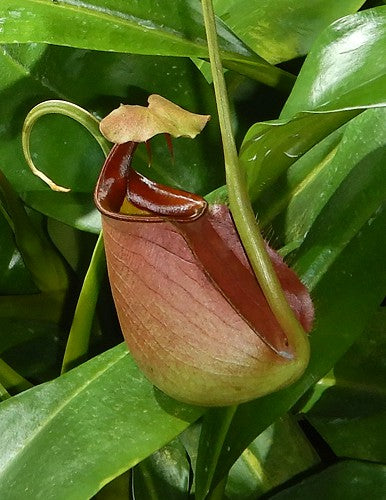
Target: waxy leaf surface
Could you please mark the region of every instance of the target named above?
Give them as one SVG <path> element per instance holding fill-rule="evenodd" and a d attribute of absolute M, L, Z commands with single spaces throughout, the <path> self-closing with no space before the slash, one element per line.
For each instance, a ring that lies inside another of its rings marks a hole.
<path fill-rule="evenodd" d="M 275 64 L 304 55 L 308 52 L 316 36 L 331 23 L 339 18 L 352 13 L 364 4 L 364 0 L 347 0 L 343 2 L 337 2 L 333 0 L 314 0 L 311 5 L 308 0 L 250 0 L 214 0 L 216 12 L 233 31 L 242 40 L 257 53 L 273 64 Z"/>
<path fill-rule="evenodd" d="M 242 454 L 231 469 L 226 488 L 226 493 L 228 500 L 250 500 L 262 495 L 284 483 L 295 475 L 303 472 L 319 463 L 320 459 L 293 416 L 285 415 L 270 426 L 258 436 Z"/>
<path fill-rule="evenodd" d="M 383 430 L 386 426 L 386 416 L 385 389 L 386 369 L 384 361 L 386 354 L 385 330 L 386 324 L 386 309 L 381 307 L 366 329 L 355 343 L 329 374 L 318 382 L 315 395 L 303 411 L 307 411 L 307 418 L 338 456 L 385 463 L 386 459 L 386 437 Z M 315 397 L 317 393 L 322 394 L 315 402 Z"/>
<path fill-rule="evenodd" d="M 328 200 L 344 181 L 358 165 L 363 164 L 362 168 L 371 170 L 376 163 L 381 164 L 385 161 L 386 135 L 386 108 L 370 109 L 353 118 L 344 125 L 317 144 L 295 162 L 269 187 L 265 189 L 255 204 L 256 211 L 259 215 L 260 224 L 264 227 L 273 228 L 275 235 L 281 235 L 280 245 L 287 245 L 293 242 L 298 244 L 302 242 Z"/>
<path fill-rule="evenodd" d="M 29 498 L 50 498 L 63 499 L 89 498 L 105 484 L 125 470 L 131 467 L 167 443 L 201 415 L 202 410 L 177 403 L 153 388 L 136 367 L 123 344 L 93 359 L 54 381 L 41 385 L 5 402 L 0 405 L 0 448 L 8 451 L 0 455 L 0 497 L 7 498 L 11 491 L 14 498 L 24 498 L 27 490 Z"/>
<path fill-rule="evenodd" d="M 302 111 L 309 110 L 333 110 L 358 106 L 365 107 L 385 103 L 386 75 L 386 60 L 385 56 L 386 36 L 386 6 L 373 9 L 366 10 L 339 20 L 327 28 L 318 38 L 314 44 L 304 64 L 291 94 L 281 114 L 281 118 L 287 119 Z"/>
<path fill-rule="evenodd" d="M 164 0 L 160 3 L 149 0 L 138 2 L 127 2 L 123 0 L 89 0 L 88 2 L 67 0 L 56 2 L 49 0 L 23 0 L 22 6 L 18 0 L 2 0 L 0 8 L 0 43 L 24 43 L 35 42 L 69 46 L 87 49 L 147 55 L 208 57 L 205 32 L 200 3 L 194 0 Z M 273 86 L 281 85 L 281 78 L 291 85 L 292 77 L 285 72 L 271 65 L 255 54 L 236 37 L 222 22 L 218 19 L 218 32 L 222 56 L 229 64 L 236 65 L 239 70 L 250 73 L 262 81 Z"/>
<path fill-rule="evenodd" d="M 151 498 L 157 495 L 170 500 L 188 500 L 189 496 L 190 482 L 190 464 L 185 449 L 178 438 L 154 453 L 135 467 L 132 472 L 132 486 L 135 498 L 140 499 L 144 499 Z"/>
<path fill-rule="evenodd" d="M 269 123 L 258 123 L 250 128 L 244 140 L 240 153 L 240 162 L 246 172 L 248 188 L 252 203 L 256 202 L 269 188 L 275 185 L 280 176 L 285 176 L 288 168 L 299 158 L 330 134 L 356 116 L 361 111 L 356 109 L 348 111 L 341 110 L 335 113 L 300 113 L 291 120 L 287 122 L 274 121 Z M 270 203 L 274 204 L 276 200 L 272 199 Z"/>
<path fill-rule="evenodd" d="M 365 462 L 347 461 L 343 461 L 307 478 L 295 485 L 271 497 L 274 500 L 308 500 L 311 498 L 318 500 L 341 498 L 346 498 L 352 500 L 360 500 L 364 498 L 383 499 L 386 486 L 386 466 L 379 464 L 370 464 Z"/>

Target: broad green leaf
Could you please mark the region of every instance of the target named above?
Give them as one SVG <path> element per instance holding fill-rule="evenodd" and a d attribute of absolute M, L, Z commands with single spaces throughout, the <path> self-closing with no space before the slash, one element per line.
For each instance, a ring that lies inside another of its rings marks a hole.
<path fill-rule="evenodd" d="M 69 499 L 89 498 L 105 484 L 161 447 L 177 435 L 202 414 L 202 410 L 178 403 L 155 389 L 138 370 L 127 351 L 123 343 L 53 381 L 39 386 L 0 404 L 0 449 L 4 451 L 0 456 L 0 498 L 9 498 L 9 492 L 16 498 L 42 498 Z"/>
<path fill-rule="evenodd" d="M 226 488 L 227 499 L 242 500 L 252 500 L 273 489 L 300 473 L 314 466 L 320 462 L 319 457 L 293 417 L 286 415 L 278 420 L 259 435 L 242 454 L 231 469 L 229 475 Z"/>
<path fill-rule="evenodd" d="M 138 500 L 147 499 L 166 498 L 169 500 L 181 500 L 189 498 L 190 478 L 190 467 L 185 449 L 179 440 L 173 440 L 173 441 L 154 453 L 135 467 L 132 472 L 132 489 L 134 498 Z"/>
<path fill-rule="evenodd" d="M 57 323 L 62 319 L 63 307 L 65 300 L 65 291 L 61 290 L 50 293 L 37 293 L 6 295 L 0 295 L 0 318 L 14 318 L 32 321 L 44 321 Z"/>
<path fill-rule="evenodd" d="M 283 175 L 286 184 L 285 173 L 295 162 L 314 146 L 357 115 L 361 110 L 355 109 L 348 111 L 340 111 L 333 113 L 301 113 L 288 122 L 256 123 L 248 132 L 244 140 L 240 153 L 240 162 L 246 173 L 249 192 L 252 203 L 256 202 L 269 188 L 274 188 L 278 179 Z M 268 195 L 273 205 L 272 196 Z M 287 197 L 289 194 L 285 186 Z"/>
<path fill-rule="evenodd" d="M 340 499 L 361 500 L 364 498 L 370 498 L 373 500 L 383 500 L 386 487 L 386 466 L 379 464 L 369 464 L 365 462 L 347 461 L 343 461 L 325 469 L 324 470 L 309 477 L 281 492 L 273 496 L 271 500 L 292 500 L 295 498 L 298 500 L 323 500 L 327 499 L 336 500 Z"/>
<path fill-rule="evenodd" d="M 328 136 L 291 165 L 289 169 L 268 189 L 267 188 L 254 206 L 259 216 L 260 223 L 264 228 L 268 225 L 274 232 L 285 239 L 279 242 L 283 245 L 296 241 L 300 244 L 304 239 L 318 215 L 328 200 L 346 177 L 350 176 L 351 172 L 360 165 L 365 170 L 372 171 L 374 163 L 384 163 L 386 152 L 386 108 L 380 109 L 370 109 L 362 113 Z"/>
<path fill-rule="evenodd" d="M 275 64 L 304 55 L 308 52 L 316 36 L 333 21 L 348 14 L 354 13 L 364 4 L 364 0 L 347 0 L 340 2 L 333 0 L 315 0 L 311 3 L 307 0 L 247 0 L 214 0 L 215 9 L 217 14 L 247 46 L 273 64 Z"/>
<path fill-rule="evenodd" d="M 33 384 L 20 375 L 16 370 L 2 359 L 0 359 L 0 386 L 1 398 L 2 400 L 7 399 L 13 394 L 17 394 L 27 390 L 34 386 Z"/>
<path fill-rule="evenodd" d="M 302 203 L 303 199 L 314 186 L 317 190 L 320 188 L 319 179 L 329 168 L 337 153 L 347 126 L 351 121 L 338 128 L 312 147 L 297 159 L 294 158 L 293 163 L 278 176 L 276 180 L 264 189 L 254 204 L 254 208 L 259 218 L 259 223 L 262 228 L 274 227 L 275 235 L 279 234 L 285 239 L 280 241 L 280 246 L 294 240 L 299 245 L 304 237 L 307 226 L 313 219 L 313 215 L 318 213 L 317 209 L 324 205 L 327 197 L 318 194 L 317 198 L 313 198 L 297 222 L 296 226 L 291 226 L 291 231 L 286 227 L 287 209 Z M 337 186 L 338 182 L 332 186 Z"/>
<path fill-rule="evenodd" d="M 384 257 L 386 213 L 379 199 L 379 182 L 386 187 L 385 177 L 380 179 L 379 165 L 375 165 L 373 174 L 368 174 L 368 185 L 364 188 L 371 191 L 370 184 L 377 193 L 378 205 L 368 217 L 361 227 L 357 227 L 355 232 L 350 232 L 350 240 L 346 241 L 347 234 L 344 229 L 347 222 L 347 208 L 346 201 L 351 189 L 356 186 L 360 190 L 362 178 L 366 175 L 366 164 L 363 169 L 355 169 L 349 181 L 345 181 L 331 198 L 324 211 L 330 214 L 331 234 L 340 248 L 334 259 L 323 260 L 325 245 L 325 234 L 318 240 L 315 233 L 312 237 L 314 256 L 323 271 L 319 273 L 316 263 L 313 267 L 313 276 L 318 276 L 318 280 L 307 278 L 313 286 L 311 290 L 315 305 L 317 318 L 314 329 L 310 336 L 311 348 L 311 360 L 306 372 L 298 382 L 288 388 L 238 407 L 225 436 L 220 435 L 222 418 L 219 414 L 216 421 L 209 422 L 202 435 L 201 456 L 201 472 L 206 466 L 209 473 L 200 477 L 202 492 L 210 490 L 228 470 L 248 444 L 269 425 L 295 404 L 298 399 L 318 380 L 325 375 L 356 339 L 363 330 L 367 321 L 384 296 L 386 285 L 386 273 L 381 270 L 379 264 Z M 367 196 L 355 205 L 355 219 L 360 219 L 367 211 L 366 203 L 371 200 Z M 293 262 L 300 271 L 300 277 L 309 273 L 299 248 L 299 258 Z M 216 450 L 209 444 L 222 439 L 221 451 Z M 352 195 L 353 199 L 361 194 L 354 191 Z M 308 236 L 303 244 L 308 248 Z M 352 216 L 354 203 L 351 207 Z"/>
<path fill-rule="evenodd" d="M 338 456 L 386 463 L 386 437 L 383 431 L 386 427 L 386 403 L 385 390 L 386 368 L 384 361 L 386 354 L 385 330 L 386 326 L 386 309 L 382 308 L 372 320 L 369 326 L 345 355 L 335 366 L 330 376 L 319 381 L 317 389 L 323 391 L 321 396 L 306 413 L 308 419 Z"/>
<path fill-rule="evenodd" d="M 287 119 L 299 112 L 307 110 L 332 110 L 346 108 L 372 106 L 376 103 L 385 103 L 386 75 L 386 60 L 385 56 L 386 36 L 386 7 L 381 7 L 363 11 L 337 21 L 325 30 L 316 41 L 304 64 L 291 94 L 282 112 L 281 117 Z"/>
<path fill-rule="evenodd" d="M 294 267 L 301 276 L 305 284 L 312 289 L 328 272 L 333 262 L 339 257 L 346 245 L 367 226 L 371 228 L 373 222 L 386 206 L 386 171 L 384 167 L 386 158 L 386 135 L 385 131 L 386 115 L 386 110 L 374 110 L 375 112 L 359 122 L 358 131 L 352 137 L 357 140 L 357 144 L 352 143 L 345 149 L 343 158 L 337 158 L 336 167 L 344 171 L 343 163 L 347 162 L 348 166 L 347 173 L 310 228 L 303 243 L 295 255 Z M 369 128 L 367 123 L 367 127 L 362 132 L 360 125 L 366 122 L 369 117 L 373 126 Z M 365 132 L 371 130 L 374 135 L 371 139 L 360 136 Z M 298 222 L 293 218 L 288 221 L 289 226 L 295 226 Z M 320 189 L 324 184 L 326 179 L 320 178 Z M 338 177 L 339 173 L 333 173 L 334 178 Z M 372 259 L 371 255 L 367 255 L 367 259 Z M 380 270 L 380 278 L 384 274 Z"/>
<path fill-rule="evenodd" d="M 53 97 L 72 101 L 102 117 L 121 103 L 144 104 L 149 94 L 155 91 L 174 102 L 191 111 L 212 115 L 212 120 L 196 140 L 180 139 L 174 141 L 174 163 L 170 156 L 163 137 L 156 138 L 152 144 L 152 167 L 148 169 L 148 156 L 144 146 L 139 149 L 135 158 L 136 168 L 145 172 L 155 180 L 199 193 L 205 193 L 224 182 L 224 177 L 215 107 L 212 89 L 189 59 L 138 56 L 95 52 L 48 46 L 5 46 L 0 54 L 0 106 L 2 110 L 2 129 L 0 133 L 0 152 L 6 175 L 17 190 L 31 206 L 44 213 L 76 227 L 95 232 L 100 230 L 100 217 L 94 207 L 92 194 L 97 177 L 103 163 L 103 155 L 96 143 L 81 127 L 68 118 L 59 116 L 47 116 L 38 121 L 33 131 L 31 148 L 36 165 L 60 184 L 72 186 L 72 192 L 67 194 L 51 192 L 41 181 L 33 176 L 27 166 L 22 155 L 20 134 L 25 116 L 34 104 Z"/>
<path fill-rule="evenodd" d="M 386 105 L 386 68 L 383 48 L 386 42 L 385 31 L 382 27 L 386 26 L 386 8 L 380 8 L 362 12 L 336 22 L 319 37 L 307 59 L 290 96 L 283 110 L 281 120 L 267 123 L 258 123 L 251 127 L 244 140 L 240 155 L 241 162 L 247 173 L 250 197 L 253 203 L 266 190 L 265 200 L 263 204 L 267 205 L 273 194 L 269 189 L 286 170 L 315 145 L 353 118 L 365 107 L 382 107 Z M 288 197 L 287 180 L 283 175 L 280 188 Z M 345 61 L 335 62 L 339 57 L 346 58 Z M 349 50 L 343 50 L 343 44 L 349 45 Z M 337 73 L 328 78 L 328 71 Z M 323 113 L 332 110 L 336 111 L 332 113 Z M 361 43 L 353 41 L 359 38 Z M 317 110 L 315 114 L 308 111 Z"/>
<path fill-rule="evenodd" d="M 28 43 L 33 42 L 54 44 L 94 50 L 149 55 L 196 57 L 208 57 L 208 53 L 200 3 L 195 0 L 165 0 L 161 3 L 155 3 L 150 0 L 144 0 L 140 2 L 128 2 L 124 0 L 90 0 L 86 3 L 81 1 L 63 0 L 55 3 L 50 0 L 24 0 L 21 7 L 19 0 L 2 0 L 0 11 L 0 43 Z M 250 72 L 258 79 L 273 86 L 282 85 L 282 79 L 290 84 L 292 79 L 287 73 L 271 65 L 249 49 L 218 19 L 218 35 L 223 59 L 237 65 L 238 70 Z"/>

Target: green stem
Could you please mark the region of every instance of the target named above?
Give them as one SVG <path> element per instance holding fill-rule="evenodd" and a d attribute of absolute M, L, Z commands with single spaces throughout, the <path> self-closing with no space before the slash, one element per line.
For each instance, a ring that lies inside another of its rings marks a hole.
<path fill-rule="evenodd" d="M 100 287 L 105 274 L 105 257 L 102 232 L 97 241 L 91 260 L 90 265 L 86 274 L 77 304 L 64 355 L 62 367 L 62 373 L 63 373 L 74 367 L 77 362 L 88 353 L 89 342 L 94 315 Z"/>
<path fill-rule="evenodd" d="M 259 230 L 249 198 L 243 172 L 239 167 L 238 156 L 231 125 L 231 117 L 225 82 L 218 44 L 213 6 L 211 0 L 202 0 L 202 5 L 211 65 L 224 152 L 225 166 L 230 208 L 239 235 L 256 276 L 271 309 L 286 335 L 297 356 L 297 361 L 303 369 L 307 365 L 309 357 L 309 344 L 305 332 L 297 320 L 287 301 L 267 252 L 264 240 Z"/>
<path fill-rule="evenodd" d="M 7 392 L 11 389 L 12 391 L 19 392 L 29 389 L 34 386 L 29 381 L 25 379 L 14 370 L 4 361 L 0 358 L 0 383 Z"/>

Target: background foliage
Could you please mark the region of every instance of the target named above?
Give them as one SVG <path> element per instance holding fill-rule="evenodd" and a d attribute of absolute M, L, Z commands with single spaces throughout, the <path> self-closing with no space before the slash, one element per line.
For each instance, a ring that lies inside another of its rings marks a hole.
<path fill-rule="evenodd" d="M 289 388 L 235 408 L 207 410 L 180 404 L 154 389 L 137 369 L 122 341 L 103 266 L 97 252 L 89 265 L 100 223 L 91 195 L 104 158 L 97 145 L 79 125 L 64 117 L 46 116 L 34 128 L 31 146 L 35 163 L 59 183 L 73 187 L 70 194 L 53 193 L 30 173 L 22 155 L 21 132 L 25 116 L 35 104 L 51 98 L 73 101 L 101 118 L 120 103 L 145 104 L 148 95 L 155 92 L 194 112 L 212 114 L 212 120 L 198 139 L 174 141 L 175 159 L 172 163 L 162 140 L 154 142 L 151 178 L 216 199 L 226 199 L 222 155 L 214 98 L 206 61 L 207 53 L 200 3 L 195 0 L 127 2 L 123 0 L 54 1 L 44 0 L 2 0 L 0 7 L 0 240 L 0 497 L 6 499 L 33 498 L 190 498 L 277 498 L 381 498 L 386 488 L 384 362 L 384 310 L 381 306 L 386 286 L 386 271 L 384 266 L 386 181 L 385 176 L 386 67 L 384 55 L 386 40 L 386 6 L 380 1 L 215 0 L 220 42 L 232 106 L 235 132 L 240 149 L 240 164 L 246 173 L 250 196 L 265 235 L 284 255 L 310 289 L 316 306 L 316 323 L 311 335 L 312 357 L 305 375 Z M 88 354 L 71 372 L 60 375 L 63 354 L 80 293 L 99 300 L 95 309 L 76 311 L 81 337 L 90 339 Z M 135 159 L 137 169 L 149 173 L 145 148 Z"/>

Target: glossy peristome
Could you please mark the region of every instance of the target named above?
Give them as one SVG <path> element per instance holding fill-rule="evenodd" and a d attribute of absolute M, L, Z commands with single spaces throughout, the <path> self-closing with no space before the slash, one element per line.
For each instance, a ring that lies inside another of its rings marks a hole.
<path fill-rule="evenodd" d="M 176 399 L 197 405 L 214 406 L 238 404 L 274 391 L 291 383 L 300 375 L 304 367 L 270 309 L 246 257 L 228 209 L 225 205 L 207 205 L 204 199 L 196 195 L 157 184 L 136 173 L 130 165 L 136 146 L 134 142 L 115 146 L 106 161 L 96 188 L 95 199 L 102 216 L 104 237 L 110 282 L 123 334 L 134 358 L 147 377 L 159 388 Z M 313 307 L 309 294 L 296 275 L 283 261 L 279 255 L 267 246 L 273 264 L 289 303 L 304 328 L 309 331 L 312 325 Z"/>

